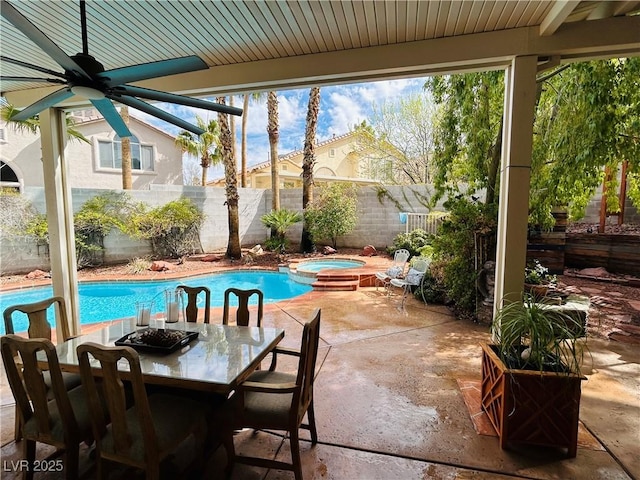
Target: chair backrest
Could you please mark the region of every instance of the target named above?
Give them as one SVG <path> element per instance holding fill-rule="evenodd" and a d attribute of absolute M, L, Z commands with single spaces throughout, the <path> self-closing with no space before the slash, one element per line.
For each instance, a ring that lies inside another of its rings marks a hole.
<path fill-rule="evenodd" d="M 29 322 L 28 333 L 29 338 L 43 338 L 52 340 L 51 327 L 47 320 L 47 309 L 53 304 L 57 305 L 58 311 L 57 321 L 61 326 L 63 337 L 62 341 L 66 341 L 70 337 L 70 333 L 64 299 L 58 295 L 41 301 L 28 304 L 21 304 L 10 306 L 4 310 L 3 314 L 5 326 L 5 332 L 10 335 L 15 333 L 12 316 L 14 312 L 18 311 L 26 314 Z"/>
<path fill-rule="evenodd" d="M 257 320 L 256 326 L 260 327 L 261 325 L 263 314 L 263 306 L 264 296 L 261 290 L 255 289 L 251 289 L 245 290 L 233 288 L 230 288 L 225 291 L 224 296 L 223 324 L 228 326 L 229 320 L 230 296 L 232 293 L 238 297 L 238 307 L 236 313 L 236 324 L 239 326 L 248 326 L 250 319 L 249 303 L 250 299 L 254 294 L 258 297 Z"/>
<path fill-rule="evenodd" d="M 158 441 L 152 419 L 137 352 L 130 347 L 108 347 L 91 342 L 78 345 L 77 350 L 82 381 L 87 393 L 93 426 L 94 434 L 98 449 L 103 457 L 144 468 L 144 462 L 136 461 L 135 458 L 158 458 Z M 137 425 L 129 425 L 130 417 L 126 415 L 129 396 L 125 387 L 128 381 L 133 392 Z M 143 446 L 145 454 L 141 456 L 132 451 L 135 446 L 133 440 L 137 431 L 142 432 Z M 109 445 L 109 453 L 105 454 L 102 442 L 108 427 L 105 418 L 109 418 L 113 445 Z M 92 370 L 92 363 L 94 368 L 99 368 L 102 380 L 100 392 Z M 118 368 L 118 364 L 123 359 L 128 365 L 128 372 Z M 93 363 L 90 356 L 96 361 Z M 104 412 L 105 407 L 108 411 Z"/>
<path fill-rule="evenodd" d="M 198 310 L 197 300 L 200 293 L 204 292 L 205 296 L 204 323 L 210 323 L 210 316 L 211 294 L 210 289 L 204 286 L 199 286 L 193 287 L 184 285 L 180 285 L 176 288 L 182 289 L 187 296 L 187 303 L 185 309 L 185 320 L 188 322 L 197 322 Z"/>
<path fill-rule="evenodd" d="M 17 409 L 22 421 L 23 428 L 22 435 L 28 439 L 42 441 L 52 445 L 62 445 L 72 442 L 80 443 L 80 432 L 67 392 L 61 372 L 55 347 L 51 341 L 43 338 L 29 339 L 8 333 L 0 338 L 0 348 L 8 381 L 16 402 Z M 51 384 L 50 388 L 45 382 L 43 372 L 38 363 L 37 353 L 41 351 L 45 353 Z M 53 402 L 46 394 L 53 391 Z"/>
<path fill-rule="evenodd" d="M 413 264 L 410 269 L 405 278 L 406 282 L 411 285 L 419 285 L 422 281 L 430 263 L 427 259 L 417 259 Z"/>
<path fill-rule="evenodd" d="M 313 397 L 313 387 L 319 342 L 320 321 L 321 313 L 320 309 L 316 309 L 313 315 L 313 319 L 304 325 L 301 345 L 296 384 L 303 387 L 294 394 L 293 404 L 298 406 L 296 413 L 300 422 L 306 412 Z"/>
<path fill-rule="evenodd" d="M 400 266 L 404 266 L 408 260 L 410 256 L 410 252 L 406 249 L 399 249 L 394 252 L 394 257 L 393 264 L 396 265 Z"/>

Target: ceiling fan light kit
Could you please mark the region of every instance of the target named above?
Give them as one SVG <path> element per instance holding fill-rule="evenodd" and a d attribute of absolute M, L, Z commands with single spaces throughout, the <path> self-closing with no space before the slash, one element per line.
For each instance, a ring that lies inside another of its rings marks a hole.
<path fill-rule="evenodd" d="M 127 85 L 129 83 L 171 75 L 207 69 L 207 64 L 199 57 L 194 55 L 163 60 L 108 70 L 88 52 L 86 16 L 86 5 L 84 0 L 80 0 L 80 12 L 83 52 L 69 57 L 64 51 L 7 1 L 2 1 L 1 15 L 63 68 L 64 74 L 34 64 L 2 55 L 1 61 L 46 74 L 50 77 L 1 76 L 0 80 L 7 81 L 42 82 L 63 85 L 62 88 L 26 107 L 15 116 L 14 120 L 25 120 L 75 95 L 89 100 L 121 138 L 132 135 L 111 101 L 115 101 L 147 113 L 198 135 L 205 132 L 200 128 L 139 99 L 139 98 L 194 107 L 239 116 L 243 114 L 242 109 L 176 94 Z"/>

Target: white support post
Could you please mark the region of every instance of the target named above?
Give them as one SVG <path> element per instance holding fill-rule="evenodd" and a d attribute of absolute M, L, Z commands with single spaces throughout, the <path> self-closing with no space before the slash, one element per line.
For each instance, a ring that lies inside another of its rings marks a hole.
<path fill-rule="evenodd" d="M 515 300 L 521 299 L 524 283 L 524 271 L 526 263 L 526 254 L 530 176 L 536 91 L 537 56 L 515 57 L 505 72 L 504 120 L 497 241 L 494 313 L 501 307 L 505 296 Z"/>
<path fill-rule="evenodd" d="M 68 165 L 64 156 L 64 151 L 67 137 L 65 115 L 64 111 L 52 108 L 39 113 L 44 181 L 49 242 L 51 271 L 54 295 L 64 297 L 68 318 L 70 334 L 75 335 L 80 333 L 77 273 L 71 190 L 67 181 L 68 175 Z M 62 341 L 62 329 L 58 320 L 56 328 L 58 342 Z"/>

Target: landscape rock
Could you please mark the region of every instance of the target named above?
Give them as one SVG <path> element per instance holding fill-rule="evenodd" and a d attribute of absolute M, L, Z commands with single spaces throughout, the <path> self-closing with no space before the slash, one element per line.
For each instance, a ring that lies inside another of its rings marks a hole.
<path fill-rule="evenodd" d="M 325 255 L 334 254 L 338 251 L 330 246 L 324 246 L 322 250 L 322 253 Z"/>
<path fill-rule="evenodd" d="M 256 244 L 249 252 L 253 255 L 261 255 L 264 253 L 263 249 L 260 244 Z"/>
<path fill-rule="evenodd" d="M 221 261 L 224 257 L 220 255 L 211 254 L 205 256 L 200 259 L 203 262 L 216 262 Z"/>
<path fill-rule="evenodd" d="M 578 271 L 577 273 L 580 275 L 590 276 L 595 277 L 608 277 L 612 275 L 603 267 L 597 267 L 595 268 L 586 268 Z"/>
<path fill-rule="evenodd" d="M 153 261 L 151 265 L 150 270 L 155 271 L 165 271 L 169 270 L 173 268 L 173 264 L 170 263 L 165 261 Z"/>
<path fill-rule="evenodd" d="M 362 255 L 365 256 L 372 256 L 377 255 L 377 252 L 374 246 L 372 245 L 368 245 L 364 247 Z"/>
<path fill-rule="evenodd" d="M 51 276 L 49 272 L 45 272 L 37 269 L 29 273 L 25 276 L 25 278 L 30 279 L 39 279 L 50 278 Z"/>

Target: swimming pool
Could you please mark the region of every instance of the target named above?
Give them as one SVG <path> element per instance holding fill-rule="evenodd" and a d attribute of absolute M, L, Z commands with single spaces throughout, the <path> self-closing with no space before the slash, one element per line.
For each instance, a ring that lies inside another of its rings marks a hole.
<path fill-rule="evenodd" d="M 302 272 L 314 272 L 316 273 L 324 269 L 333 269 L 354 268 L 361 267 L 367 263 L 363 261 L 344 259 L 332 259 L 330 260 L 308 260 L 298 263 L 297 267 L 297 271 Z"/>
<path fill-rule="evenodd" d="M 231 287 L 242 289 L 258 288 L 263 292 L 265 304 L 299 296 L 312 290 L 312 286 L 297 283 L 289 279 L 288 275 L 279 272 L 242 270 L 231 272 L 225 272 L 184 279 L 149 281 L 85 282 L 79 283 L 80 318 L 82 325 L 135 316 L 135 302 L 154 300 L 154 313 L 163 312 L 165 307 L 163 293 L 167 289 L 172 289 L 181 284 L 189 286 L 207 286 L 211 291 L 211 307 L 224 305 L 224 291 Z M 11 305 L 35 302 L 52 296 L 52 286 L 0 293 L 0 312 Z M 17 312 L 14 315 L 14 327 L 17 332 L 27 330 L 27 316 Z M 49 321 L 53 326 L 54 320 L 53 309 L 49 309 Z M 0 326 L 0 335 L 5 333 L 4 322 Z M 205 307 L 201 298 L 199 307 Z"/>

